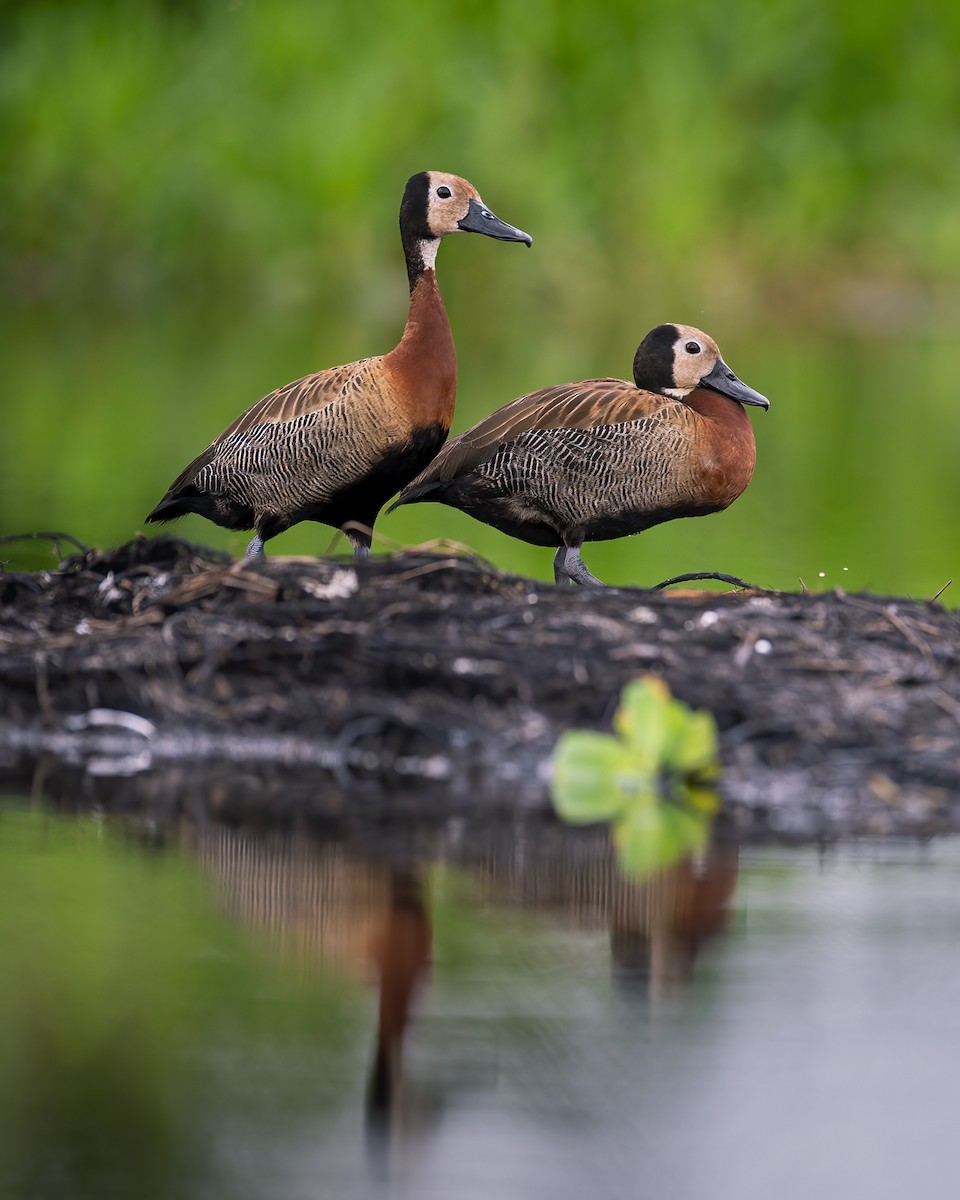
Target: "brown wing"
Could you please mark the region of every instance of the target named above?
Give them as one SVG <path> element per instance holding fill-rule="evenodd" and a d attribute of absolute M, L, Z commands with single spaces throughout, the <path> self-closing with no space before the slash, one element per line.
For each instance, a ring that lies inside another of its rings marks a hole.
<path fill-rule="evenodd" d="M 214 442 L 215 446 L 240 433 L 248 432 L 257 426 L 282 424 L 324 409 L 349 389 L 351 384 L 366 386 L 380 359 L 372 358 L 323 370 L 294 381 L 263 397 L 240 415 Z"/>
<path fill-rule="evenodd" d="M 382 358 L 371 358 L 320 371 L 276 389 L 245 411 L 177 476 L 148 520 L 167 520 L 182 513 L 181 497 L 196 493 L 245 493 L 238 498 L 258 512 L 267 499 L 253 492 L 269 491 L 271 502 L 279 503 L 284 489 L 310 482 L 320 473 L 333 490 L 342 483 L 341 477 L 355 468 L 356 457 L 365 463 L 367 451 L 389 432 L 390 405 L 386 396 L 390 390 L 382 378 Z M 354 396 L 363 395 L 367 403 L 353 404 Z"/>
<path fill-rule="evenodd" d="M 640 420 L 663 405 L 664 398 L 637 388 L 634 383 L 612 378 L 605 378 L 553 386 L 523 396 L 493 413 L 464 433 L 450 440 L 426 469 L 401 494 L 435 483 L 445 483 L 476 468 L 496 454 L 498 450 L 532 429 L 590 429 Z"/>

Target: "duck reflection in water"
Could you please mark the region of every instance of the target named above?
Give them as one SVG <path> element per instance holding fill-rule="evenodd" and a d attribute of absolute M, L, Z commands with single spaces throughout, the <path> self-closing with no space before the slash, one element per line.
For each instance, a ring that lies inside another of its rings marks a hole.
<path fill-rule="evenodd" d="M 621 867 L 606 831 L 546 830 L 536 846 L 528 842 L 522 858 L 500 846 L 477 868 L 484 900 L 549 913 L 566 925 L 587 931 L 608 930 L 613 979 L 624 993 L 647 999 L 652 1004 L 691 983 L 696 958 L 707 943 L 725 931 L 739 875 L 739 848 L 735 845 L 714 844 L 705 851 L 643 877 L 630 876 Z"/>
<path fill-rule="evenodd" d="M 403 1045 L 419 987 L 430 971 L 432 930 L 423 872 L 405 860 L 397 864 L 375 862 L 352 856 L 342 842 L 280 838 L 224 829 L 205 829 L 192 847 L 216 879 L 225 907 L 233 918 L 272 935 L 283 958 L 309 970 L 312 965 L 326 966 L 347 977 L 374 980 L 378 990 L 378 1018 L 366 1100 L 372 1135 L 387 1131 L 401 1093 Z"/>
<path fill-rule="evenodd" d="M 415 1087 L 404 1079 L 404 1052 L 418 998 L 430 973 L 433 931 L 425 866 L 417 866 L 416 856 L 376 863 L 353 856 L 343 842 L 271 838 L 235 831 L 206 829 L 194 847 L 216 877 L 228 911 L 244 923 L 272 931 L 283 955 L 308 968 L 314 962 L 356 978 L 372 979 L 378 992 L 376 1027 L 366 1088 L 367 1148 L 377 1174 L 389 1169 L 397 1145 L 427 1136 L 448 1106 L 450 1084 L 418 1077 Z M 625 996 L 651 1006 L 689 984 L 700 949 L 724 930 L 738 875 L 738 849 L 722 846 L 639 880 L 623 874 L 606 832 L 569 830 L 546 824 L 519 840 L 513 828 L 487 830 L 455 848 L 434 844 L 429 862 L 456 860 L 459 871 L 469 879 L 478 908 L 488 911 L 518 909 L 543 915 L 553 924 L 585 932 L 608 931 L 614 982 Z"/>

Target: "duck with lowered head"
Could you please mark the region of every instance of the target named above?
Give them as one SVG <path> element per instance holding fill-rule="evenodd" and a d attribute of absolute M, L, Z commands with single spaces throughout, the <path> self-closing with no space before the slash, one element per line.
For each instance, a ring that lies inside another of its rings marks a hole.
<path fill-rule="evenodd" d="M 701 331 L 683 324 L 662 324 L 645 336 L 634 357 L 634 383 L 610 377 L 547 387 L 514 400 L 446 444 L 434 460 L 403 490 L 393 506 L 428 500 L 450 505 L 508 534 L 535 545 L 557 546 L 553 570 L 557 583 L 601 584 L 580 558 L 581 543 L 631 535 L 674 518 L 706 515 L 726 508 L 743 493 L 752 476 L 757 456 L 752 426 L 742 406 L 770 407 L 767 399 L 739 380 L 725 363 L 714 340 Z"/>

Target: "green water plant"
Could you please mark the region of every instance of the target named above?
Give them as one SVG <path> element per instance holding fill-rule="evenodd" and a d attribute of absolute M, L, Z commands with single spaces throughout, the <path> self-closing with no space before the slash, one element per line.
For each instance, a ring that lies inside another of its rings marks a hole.
<path fill-rule="evenodd" d="M 571 824 L 609 823 L 622 868 L 632 875 L 643 875 L 667 866 L 707 844 L 719 800 L 711 784 L 718 775 L 716 722 L 707 710 L 694 711 L 672 695 L 664 680 L 649 674 L 624 686 L 610 735 L 581 729 L 568 731 L 559 739 L 552 758 L 552 799 L 559 818 Z"/>

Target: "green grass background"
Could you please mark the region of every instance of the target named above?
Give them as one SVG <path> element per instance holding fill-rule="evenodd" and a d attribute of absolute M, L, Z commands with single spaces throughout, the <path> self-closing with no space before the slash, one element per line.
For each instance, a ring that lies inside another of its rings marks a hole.
<path fill-rule="evenodd" d="M 101 546 L 131 538 L 172 477 L 239 412 L 271 388 L 312 370 L 390 349 L 403 327 L 407 290 L 395 218 L 406 177 L 428 167 L 467 175 L 498 214 L 534 234 L 533 250 L 465 236 L 444 244 L 437 264 L 461 364 L 455 431 L 523 392 L 555 382 L 628 372 L 643 333 L 664 319 L 695 323 L 716 337 L 731 367 L 772 400 L 769 414 L 754 413 L 759 463 L 752 486 L 729 512 L 586 549 L 588 565 L 609 582 L 650 582 L 684 570 L 719 569 L 779 587 L 839 585 L 929 596 L 957 571 L 960 500 L 957 320 L 960 315 L 960 9 L 938 2 L 751 0 L 475 3 L 167 2 L 7 3 L 0 17 L 0 356 L 0 533 L 58 528 Z M 379 520 L 383 544 L 447 537 L 466 542 L 502 566 L 549 577 L 550 556 L 439 506 L 415 506 Z M 325 527 L 304 524 L 271 543 L 273 553 L 321 553 L 331 542 Z M 240 553 L 247 539 L 191 517 L 175 528 L 185 536 Z M 55 562 L 47 547 L 0 547 L 14 567 Z"/>

